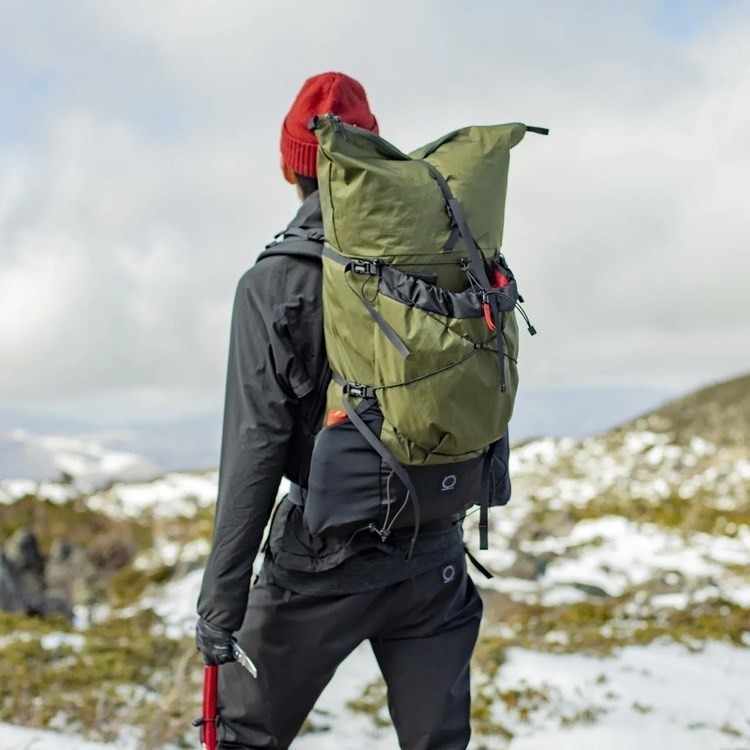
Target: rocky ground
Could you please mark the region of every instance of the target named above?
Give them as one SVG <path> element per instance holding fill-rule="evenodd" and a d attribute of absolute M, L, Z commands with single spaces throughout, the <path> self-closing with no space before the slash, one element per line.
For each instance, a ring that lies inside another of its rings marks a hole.
<path fill-rule="evenodd" d="M 610 432 L 582 440 L 540 439 L 515 447 L 512 458 L 514 497 L 508 507 L 494 511 L 490 551 L 477 556 L 497 574 L 490 582 L 476 575 L 486 606 L 485 625 L 474 663 L 474 749 L 608 748 L 749 750 L 750 742 L 750 462 L 750 377 L 694 395 Z M 28 746 L 40 750 L 59 746 L 60 738 L 28 727 L 51 729 L 138 749 L 194 746 L 194 735 L 185 727 L 198 710 L 200 668 L 190 638 L 196 592 L 209 540 L 216 474 L 171 474 L 152 482 L 115 485 L 92 494 L 81 493 L 68 483 L 0 482 L 0 605 L 8 612 L 0 615 L 0 720 L 28 728 L 0 725 L 0 749 Z M 343 666 L 315 709 L 305 733 L 294 745 L 302 750 L 361 748 L 363 736 L 375 750 L 397 747 L 386 717 L 384 689 L 367 646 Z M 477 548 L 473 515 L 466 524 L 469 545 Z"/>

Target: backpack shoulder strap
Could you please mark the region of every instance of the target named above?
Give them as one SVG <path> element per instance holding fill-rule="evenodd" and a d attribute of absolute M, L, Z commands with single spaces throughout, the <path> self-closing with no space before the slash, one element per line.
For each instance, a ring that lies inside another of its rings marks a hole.
<path fill-rule="evenodd" d="M 323 253 L 324 236 L 321 229 L 305 229 L 297 227 L 289 227 L 276 235 L 276 239 L 267 245 L 265 249 L 259 256 L 257 260 L 275 256 L 304 257 L 319 261 Z"/>

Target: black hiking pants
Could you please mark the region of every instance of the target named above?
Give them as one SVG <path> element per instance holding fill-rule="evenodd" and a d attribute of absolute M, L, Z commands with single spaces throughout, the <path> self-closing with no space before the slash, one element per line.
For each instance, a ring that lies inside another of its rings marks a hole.
<path fill-rule="evenodd" d="M 259 668 L 259 677 L 256 681 L 237 663 L 226 664 L 219 669 L 220 750 L 247 750 L 253 748 L 288 748 L 338 666 L 363 640 L 369 640 L 387 686 L 390 712 L 402 750 L 463 750 L 468 746 L 470 704 L 469 663 L 478 633 L 483 606 L 461 556 L 452 563 L 405 581 L 373 591 L 349 595 L 317 597 L 297 594 L 263 582 L 250 591 L 247 613 L 237 639 Z"/>

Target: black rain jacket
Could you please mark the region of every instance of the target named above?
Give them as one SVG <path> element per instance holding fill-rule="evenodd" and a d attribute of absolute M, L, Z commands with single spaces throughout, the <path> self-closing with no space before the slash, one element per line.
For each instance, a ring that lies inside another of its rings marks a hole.
<path fill-rule="evenodd" d="M 283 476 L 294 482 L 306 484 L 315 432 L 321 422 L 329 370 L 325 350 L 322 321 L 322 277 L 320 259 L 279 256 L 268 257 L 248 270 L 239 281 L 234 303 L 231 328 L 218 493 L 213 541 L 198 603 L 198 614 L 215 625 L 236 631 L 242 623 L 253 567 Z M 302 228 L 323 228 L 317 193 L 307 199 L 290 225 Z"/>

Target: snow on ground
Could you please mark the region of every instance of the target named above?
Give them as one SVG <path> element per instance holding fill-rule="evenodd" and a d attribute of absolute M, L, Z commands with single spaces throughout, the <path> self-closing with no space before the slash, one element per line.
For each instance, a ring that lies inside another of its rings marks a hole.
<path fill-rule="evenodd" d="M 496 718 L 516 735 L 510 743 L 501 738 L 474 737 L 471 747 L 504 750 L 546 750 L 550 748 L 576 750 L 669 750 L 746 750 L 750 745 L 750 651 L 712 642 L 701 653 L 693 653 L 676 644 L 626 648 L 614 657 L 600 658 L 578 655 L 556 655 L 516 649 L 509 650 L 507 663 L 501 668 L 499 683 L 502 690 L 535 688 L 550 696 L 550 702 L 534 712 L 528 724 L 504 712 L 498 700 Z M 324 710 L 325 723 L 335 727 L 335 731 L 307 735 L 294 742 L 294 750 L 326 750 L 335 745 L 340 750 L 358 750 L 366 744 L 371 750 L 395 750 L 398 746 L 392 729 L 376 730 L 365 717 L 353 717 L 341 698 L 356 695 L 378 672 L 368 645 L 361 646 L 339 670 L 315 708 Z M 587 712 L 597 715 L 592 723 L 575 719 Z M 745 737 L 732 736 L 736 731 Z"/>
<path fill-rule="evenodd" d="M 199 508 L 211 505 L 216 500 L 217 482 L 217 471 L 201 473 L 169 473 L 153 481 L 127 484 L 117 483 L 107 489 L 94 494 L 86 501 L 89 507 L 113 517 L 123 517 L 138 518 L 146 512 L 152 512 L 156 517 L 169 518 L 178 516 L 193 517 Z"/>
<path fill-rule="evenodd" d="M 611 596 L 620 596 L 627 587 L 643 584 L 662 572 L 679 571 L 680 575 L 691 578 L 706 577 L 719 581 L 724 573 L 723 566 L 716 560 L 728 552 L 745 563 L 750 562 L 750 539 L 741 537 L 734 539 L 703 535 L 698 539 L 687 539 L 654 526 L 639 526 L 621 517 L 610 517 L 579 522 L 568 537 L 555 537 L 546 542 L 534 544 L 535 551 L 540 552 L 548 548 L 562 549 L 595 541 L 596 545 L 584 547 L 576 557 L 563 557 L 553 560 L 547 568 L 543 577 L 545 589 L 555 589 L 564 584 L 574 582 L 599 586 Z M 722 582 L 724 596 L 734 598 L 736 593 L 742 596 L 748 587 L 745 582 L 737 593 L 727 580 Z"/>
<path fill-rule="evenodd" d="M 750 689 L 750 651 L 719 643 L 709 643 L 701 653 L 693 653 L 675 643 L 626 648 L 615 657 L 602 659 L 573 654 L 554 655 L 511 649 L 508 662 L 500 671 L 503 687 L 548 684 L 561 698 L 557 706 L 570 713 L 590 707 L 601 707 L 604 711 L 594 723 L 561 728 L 559 720 L 549 721 L 524 728 L 522 724 L 511 725 L 516 736 L 509 746 L 512 750 L 540 750 L 553 747 L 580 750 L 617 750 L 678 748 L 682 750 L 746 750 L 750 745 L 750 703 L 747 696 Z"/>
<path fill-rule="evenodd" d="M 165 584 L 156 595 L 147 595 L 141 602 L 141 607 L 150 608 L 160 617 L 166 628 L 166 633 L 169 637 L 176 638 L 194 633 L 197 615 L 196 608 L 204 570 L 200 569 L 191 572 L 181 579 Z"/>
<path fill-rule="evenodd" d="M 63 750 L 116 750 L 136 750 L 135 743 L 125 744 L 118 744 L 91 742 L 66 734 L 43 730 L 36 730 L 5 724 L 0 724 L 0 750 Z"/>
<path fill-rule="evenodd" d="M 550 701 L 533 712 L 529 723 L 505 712 L 499 700 L 495 717 L 515 734 L 510 743 L 501 738 L 475 737 L 470 747 L 476 750 L 604 750 L 746 750 L 750 745 L 750 651 L 712 642 L 699 654 L 674 644 L 626 648 L 613 657 L 599 658 L 573 654 L 555 655 L 510 648 L 507 662 L 500 670 L 499 684 L 502 690 L 534 688 L 548 696 Z M 300 737 L 293 745 L 293 750 L 360 750 L 365 745 L 371 750 L 396 750 L 397 742 L 392 728 L 376 729 L 368 717 L 351 713 L 346 705 L 378 672 L 368 644 L 361 645 L 340 668 L 321 697 L 311 717 L 319 731 Z M 123 740 L 120 744 L 94 743 L 46 731 L 24 729 L 0 724 L 0 750 L 136 750 L 136 743 Z M 587 711 L 594 719 L 589 723 L 584 717 Z"/>

